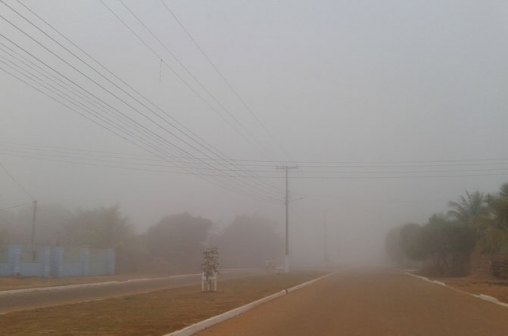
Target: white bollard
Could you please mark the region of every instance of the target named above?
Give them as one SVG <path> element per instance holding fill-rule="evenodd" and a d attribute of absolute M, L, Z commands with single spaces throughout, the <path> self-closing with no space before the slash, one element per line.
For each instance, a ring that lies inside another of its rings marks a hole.
<path fill-rule="evenodd" d="M 216 272 L 215 274 L 208 278 L 206 277 L 204 272 L 202 273 L 201 290 L 202 292 L 209 291 L 216 291 L 217 289 L 217 280 L 218 276 Z"/>
<path fill-rule="evenodd" d="M 201 290 L 203 293 L 206 289 L 206 284 L 207 280 L 204 271 L 202 274 L 201 289 Z"/>
<path fill-rule="evenodd" d="M 217 273 L 213 273 L 215 274 L 211 277 L 212 287 L 212 291 L 217 291 Z"/>

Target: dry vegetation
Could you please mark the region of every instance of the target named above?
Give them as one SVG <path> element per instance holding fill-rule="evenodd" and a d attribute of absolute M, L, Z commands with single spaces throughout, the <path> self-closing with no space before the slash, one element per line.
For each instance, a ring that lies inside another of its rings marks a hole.
<path fill-rule="evenodd" d="M 154 292 L 147 294 L 130 296 L 112 299 L 47 308 L 38 309 L 22 312 L 9 313 L 0 317 L 0 327 L 2 334 L 11 335 L 146 335 L 155 335 L 159 336 L 242 305 L 278 291 L 319 276 L 317 271 L 287 275 L 269 275 L 224 281 L 219 284 L 219 291 L 214 293 L 201 293 L 199 286 L 191 286 Z"/>

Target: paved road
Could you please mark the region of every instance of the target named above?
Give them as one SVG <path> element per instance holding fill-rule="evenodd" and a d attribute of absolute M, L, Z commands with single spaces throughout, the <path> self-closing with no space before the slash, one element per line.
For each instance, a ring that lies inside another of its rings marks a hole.
<path fill-rule="evenodd" d="M 201 280 L 201 276 L 197 274 L 183 275 L 146 279 L 136 279 L 124 281 L 113 281 L 101 283 L 50 287 L 31 289 L 4 291 L 0 291 L 0 314 L 10 312 L 80 302 L 98 300 L 114 297 L 137 294 L 170 288 L 199 284 Z M 227 271 L 222 273 L 221 279 L 228 279 L 241 277 L 251 274 L 256 271 Z"/>
<path fill-rule="evenodd" d="M 508 335 L 508 309 L 452 290 L 398 273 L 379 273 L 361 273 L 334 276 L 256 308 L 242 315 L 199 333 L 199 336 L 233 335 L 238 336 L 283 336 L 287 335 L 296 336 L 370 335 L 381 336 L 504 336 Z"/>

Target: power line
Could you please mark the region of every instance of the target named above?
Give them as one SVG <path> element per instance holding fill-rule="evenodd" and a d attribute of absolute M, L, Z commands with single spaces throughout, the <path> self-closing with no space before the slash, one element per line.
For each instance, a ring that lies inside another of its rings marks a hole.
<path fill-rule="evenodd" d="M 130 93 L 126 91 L 101 73 L 51 36 L 14 9 L 1 1 L 5 5 L 53 41 L 96 73 L 141 105 L 146 108 L 167 123 L 173 128 L 196 142 L 206 150 L 210 150 L 227 164 L 231 164 L 231 162 L 216 150 L 181 124 L 155 104 L 148 99 L 117 76 L 94 58 L 78 46 L 59 31 L 21 2 L 17 2 L 24 7 L 34 15 L 54 30 L 67 41 L 82 52 L 110 74 L 120 81 L 143 99 L 163 113 L 168 117 L 179 125 L 178 127 L 170 123 L 167 119 L 163 118 L 157 113 L 144 103 L 140 101 Z M 78 72 L 83 75 L 83 73 L 57 55 L 21 30 L 22 32 L 45 49 Z M 108 92 L 138 113 L 141 113 L 129 104 L 112 93 L 108 90 L 101 86 L 101 88 Z M 86 77 L 97 85 L 97 82 L 85 75 Z M 189 144 L 180 138 L 178 139 L 186 144 Z M 160 127 L 162 127 L 150 119 L 149 120 Z M 193 157 L 196 159 L 201 160 L 199 158 Z M 19 30 L 19 27 L 15 27 Z M 170 133 L 174 136 L 174 133 Z"/>
<path fill-rule="evenodd" d="M 463 163 L 437 162 L 442 164 L 436 165 L 435 162 L 429 164 L 425 163 L 415 166 L 397 165 L 393 165 L 378 167 L 374 165 L 370 166 L 340 166 L 333 170 L 329 169 L 325 170 L 316 170 L 312 165 L 310 170 L 306 167 L 299 166 L 301 172 L 308 174 L 309 173 L 319 174 L 328 173 L 352 173 L 356 172 L 364 174 L 371 173 L 380 173 L 421 172 L 422 170 L 428 172 L 442 172 L 442 170 L 433 169 L 427 169 L 430 167 L 456 167 L 452 169 L 446 171 L 462 171 L 459 168 L 474 166 L 481 166 L 480 171 L 508 169 L 508 161 L 486 161 L 481 160 L 478 162 L 472 162 L 468 161 Z M 124 162 L 132 161 L 153 164 L 157 166 L 164 163 L 182 163 L 183 157 L 175 157 L 170 160 L 168 159 L 163 160 L 145 156 L 125 153 L 117 153 L 109 151 L 97 151 L 57 146 L 37 146 L 22 144 L 9 143 L 4 141 L 0 146 L 0 151 L 6 151 L 37 152 L 61 155 L 66 155 L 86 157 L 94 157 L 118 160 Z M 273 166 L 268 166 L 264 164 L 260 166 L 252 163 L 240 163 L 245 172 L 271 172 Z M 200 169 L 208 169 L 199 165 L 199 162 L 192 161 L 185 162 Z M 387 170 L 388 168 L 403 169 L 402 171 L 398 170 Z M 229 171 L 239 171 L 239 169 L 232 169 Z M 260 169 L 256 167 L 263 167 L 268 169 Z M 368 168 L 371 170 L 363 170 Z"/>
<path fill-rule="evenodd" d="M 418 178 L 439 178 L 462 177 L 476 177 L 499 176 L 508 176 L 508 169 L 504 169 L 505 173 L 498 173 L 476 174 L 458 174 L 436 175 L 403 175 L 381 176 L 356 176 L 358 175 L 350 176 L 294 176 L 293 179 L 303 179 L 326 180 L 378 180 L 395 179 Z M 263 176 L 262 178 L 278 178 L 276 177 L 267 177 Z"/>
<path fill-rule="evenodd" d="M 171 67 L 168 63 L 164 61 L 160 54 L 153 48 L 110 7 L 102 0 L 99 0 L 103 5 L 107 9 L 114 15 L 116 19 L 122 23 L 129 31 L 133 35 L 152 53 L 157 60 L 162 60 L 162 64 L 168 68 L 178 79 L 213 111 L 217 114 L 237 132 L 240 136 L 244 137 L 247 141 L 252 141 L 245 135 L 248 134 L 252 139 L 256 139 L 241 122 L 201 83 L 192 73 L 176 56 L 139 18 L 134 12 L 121 1 L 122 4 L 135 18 L 163 47 L 177 62 L 198 84 L 207 95 L 211 97 L 214 102 L 240 127 L 244 130 L 245 134 L 239 131 L 235 126 L 230 123 L 228 119 L 211 104 L 187 81 Z"/>
<path fill-rule="evenodd" d="M 94 108 L 102 108 L 103 106 L 94 101 L 92 96 L 88 96 L 72 86 L 66 85 L 61 79 L 54 75 L 46 73 L 42 67 L 29 59 L 19 52 L 10 47 L 1 41 L 0 44 L 3 48 L 0 48 L 0 51 L 9 56 L 13 59 L 21 63 L 26 67 L 31 69 L 39 75 L 39 79 L 42 81 L 44 80 L 40 77 L 44 77 L 46 81 L 48 80 L 53 82 L 61 89 L 71 92 L 84 100 L 88 103 L 94 106 Z M 16 65 L 14 61 L 8 61 L 7 58 L 3 58 L 18 68 L 22 68 L 18 65 Z"/>
<path fill-rule="evenodd" d="M 15 184 L 21 190 L 33 201 L 35 200 L 35 198 L 23 185 L 23 184 L 18 181 L 0 161 L 0 167 L 5 173 Z"/>
<path fill-rule="evenodd" d="M 37 91 L 47 96 L 51 99 L 63 105 L 73 111 L 104 128 L 109 130 L 118 135 L 123 137 L 123 136 L 119 134 L 105 126 L 99 123 L 85 115 L 66 103 L 42 90 L 36 87 L 25 80 L 16 75 L 9 71 L 4 68 L 0 67 L 0 69 L 7 73 L 18 80 L 28 85 Z M 197 174 L 192 174 L 195 175 L 201 176 L 207 179 L 210 177 L 219 176 L 223 176 L 224 174 L 221 175 L 217 174 L 210 174 L 206 176 L 202 174 L 201 175 Z M 223 183 L 219 183 L 220 187 L 225 189 L 231 191 L 230 187 L 226 185 L 225 187 Z M 257 198 L 263 198 L 263 200 L 267 200 L 266 198 L 262 197 L 256 195 Z M 124 137 L 124 138 L 129 141 L 129 139 Z M 246 192 L 243 189 L 242 192 Z M 218 184 L 213 182 L 212 182 L 214 184 Z M 276 198 L 271 199 L 275 200 Z"/>
<path fill-rule="evenodd" d="M 366 175 L 362 176 L 356 175 L 332 176 L 306 176 L 294 175 L 292 179 L 337 180 L 376 180 L 418 178 L 437 178 L 460 177 L 477 177 L 500 176 L 508 176 L 508 168 L 504 169 L 493 169 L 488 171 L 500 171 L 500 173 L 485 173 L 486 170 L 469 170 L 451 171 L 455 174 L 432 174 L 428 171 L 424 172 L 408 172 L 404 175 L 378 175 L 370 176 Z M 76 160 L 76 158 L 67 159 L 60 157 L 53 157 L 42 154 L 7 152 L 2 152 L 3 155 L 18 157 L 66 163 L 112 168 L 159 173 L 167 173 L 183 175 L 205 176 L 216 177 L 231 178 L 231 176 L 220 173 L 207 173 L 206 170 L 199 172 L 190 172 L 174 171 L 163 169 L 155 169 L 148 166 L 144 167 L 142 165 L 134 166 L 125 165 L 124 163 L 118 164 L 108 164 L 103 160 L 90 161 L 82 160 Z M 266 175 L 252 174 L 250 177 L 262 179 L 282 179 L 285 178 L 278 175 Z M 484 174 L 464 174 L 464 173 L 479 172 Z M 172 166 L 166 166 L 168 169 Z M 164 166 L 159 167 L 164 169 Z"/>
<path fill-rule="evenodd" d="M 123 0 L 118 0 L 122 5 L 148 32 L 163 48 L 176 62 L 179 66 L 183 68 L 186 73 L 192 78 L 205 93 L 212 98 L 214 102 L 218 104 L 240 127 L 244 127 L 243 126 L 240 121 L 225 107 L 223 103 L 219 101 L 217 97 L 204 85 L 202 81 L 193 74 L 189 69 L 178 57 L 141 19 Z M 129 28 L 125 21 L 121 19 L 118 15 L 115 15 L 125 26 Z M 133 30 L 129 29 L 138 39 L 144 40 L 137 34 Z M 158 57 L 158 54 L 151 48 L 150 50 L 154 52 Z M 114 13 L 113 9 L 108 6 L 109 9 Z M 103 0 L 100 1 L 104 4 Z M 162 57 L 160 61 L 163 61 Z"/>
<path fill-rule="evenodd" d="M 57 54 L 56 54 L 38 41 L 34 39 L 29 35 L 4 17 L 2 15 L 2 18 L 12 25 L 18 30 L 24 34 L 39 45 L 56 57 L 81 74 L 107 92 L 111 94 L 116 98 L 137 112 L 141 113 L 131 105 L 120 98 L 88 76 L 79 70 L 74 66 L 65 60 Z M 50 38 L 57 43 L 63 48 L 76 57 L 82 62 L 88 66 L 103 77 L 103 78 L 107 79 L 95 69 L 81 59 L 50 36 L 45 32 L 41 30 L 44 33 Z M 115 109 L 118 113 L 127 118 L 130 118 L 117 109 L 114 108 L 110 105 L 101 99 L 92 94 L 93 96 L 104 104 L 111 108 Z M 154 120 L 144 115 L 148 119 L 159 127 L 161 126 L 154 122 Z M 167 131 L 175 137 L 174 133 L 170 132 L 166 128 L 162 127 L 163 129 Z M 86 90 L 82 87 L 78 85 L 79 88 L 86 91 L 90 94 L 90 92 Z M 184 142 L 184 143 L 189 144 L 181 138 L 178 139 Z M 12 43 L 14 42 L 8 39 L 3 35 L 1 35 Z M 139 126 L 142 127 L 147 131 L 149 131 L 143 126 Z M 22 17 L 29 22 L 23 15 Z M 201 151 L 199 151 L 203 154 L 208 155 Z M 131 119 L 130 120 L 131 122 L 135 122 Z M 31 21 L 30 23 L 35 26 Z M 18 44 L 17 47 L 21 47 Z M 179 151 L 182 151 L 181 147 Z M 36 26 L 39 30 L 41 29 Z M 26 50 L 23 51 L 28 53 Z M 61 76 L 65 77 L 60 73 Z M 69 81 L 71 80 L 66 77 Z M 3 1 L 1 2 L 5 5 Z M 40 62 L 42 60 L 38 59 Z M 51 69 L 54 71 L 56 69 Z M 195 149 L 197 147 L 192 147 Z M 29 53 L 33 57 L 33 55 Z M 132 95 L 130 95 L 133 99 Z M 191 154 L 187 152 L 187 154 Z M 161 139 L 163 138 L 158 137 Z M 174 144 L 171 145 L 175 146 Z"/>
<path fill-rule="evenodd" d="M 165 111 L 159 106 L 151 101 L 145 96 L 138 91 L 128 83 L 122 79 L 104 65 L 90 54 L 83 49 L 54 26 L 39 15 L 23 3 L 18 0 L 15 0 L 26 9 L 33 15 L 43 22 L 54 31 L 61 37 L 85 55 L 91 60 L 96 63 L 99 67 L 120 82 L 137 95 L 147 103 L 154 107 L 174 122 L 186 132 L 192 136 L 196 137 L 199 141 L 210 148 L 214 151 L 218 151 L 217 149 L 210 145 L 200 137 L 196 134 L 191 131 L 177 120 Z M 143 106 L 147 107 L 141 103 L 120 87 L 116 85 L 110 81 L 116 87 L 121 90 L 125 93 L 130 97 L 134 99 Z M 77 57 L 76 55 L 63 46 L 59 45 L 74 56 Z M 84 60 L 79 59 L 84 63 Z M 52 40 L 56 42 L 53 38 Z M 108 79 L 103 76 L 103 78 Z"/>
<path fill-rule="evenodd" d="M 211 97 L 214 102 L 229 116 L 234 120 L 237 125 L 243 129 L 246 134 L 248 134 L 251 139 L 261 147 L 265 149 L 265 145 L 252 133 L 249 130 L 246 126 L 241 123 L 239 119 L 235 117 L 233 113 L 216 97 L 203 83 L 197 76 L 192 73 L 189 69 L 167 45 L 141 20 L 139 16 L 135 14 L 133 10 L 128 6 L 126 4 L 123 0 L 119 0 L 120 2 L 128 11 L 149 33 L 171 56 L 175 60 L 177 64 L 181 66 L 185 71 L 198 85 L 207 95 Z M 252 113 L 259 124 L 263 127 L 264 126 L 257 117 Z M 265 131 L 268 132 L 269 136 L 273 137 L 265 127 Z M 228 86 L 234 91 L 235 91 L 229 84 Z M 118 15 L 115 16 L 120 20 L 121 20 Z M 136 34 L 136 37 L 140 38 L 140 36 Z M 127 24 L 122 20 L 124 24 L 125 26 Z M 242 102 L 246 105 L 244 101 Z"/>
<path fill-rule="evenodd" d="M 8 155 L 25 155 L 46 156 L 58 158 L 67 158 L 85 160 L 92 160 L 98 162 L 112 163 L 124 165 L 130 165 L 147 167 L 172 168 L 182 168 L 182 165 L 173 165 L 167 164 L 167 161 L 159 161 L 159 163 L 148 163 L 127 158 L 112 158 L 83 156 L 79 154 L 64 153 L 41 152 L 26 150 L 7 150 L 0 148 L 0 153 Z M 246 172 L 251 173 L 264 172 L 268 172 L 268 170 L 248 170 L 250 169 L 220 171 L 202 166 L 191 166 L 192 170 L 197 172 L 210 171 L 219 172 L 225 176 L 234 177 L 235 174 Z M 178 161 L 174 161 L 174 163 L 179 163 Z"/>
<path fill-rule="evenodd" d="M 21 158 L 26 158 L 38 160 L 42 160 L 63 163 L 68 163 L 78 165 L 84 165 L 88 166 L 112 168 L 145 172 L 162 173 L 167 173 L 181 175 L 206 176 L 215 177 L 232 177 L 223 173 L 215 173 L 215 174 L 203 172 L 201 173 L 189 171 L 190 172 L 184 172 L 180 170 L 171 170 L 163 169 L 162 168 L 175 168 L 171 166 L 159 166 L 152 168 L 149 166 L 135 165 L 127 165 L 123 163 L 109 163 L 103 160 L 91 160 L 76 158 L 70 158 L 47 155 L 28 153 L 3 152 L 3 155 Z M 160 167 L 161 169 L 157 169 L 155 168 Z"/>
<path fill-rule="evenodd" d="M 195 160 L 200 161 L 201 164 L 206 164 L 210 169 L 219 173 L 223 173 L 225 171 L 231 171 L 229 172 L 236 171 L 232 167 L 224 166 L 226 168 L 220 168 L 215 166 L 212 168 L 209 163 L 205 162 L 208 160 L 214 162 L 222 160 L 215 156 L 206 155 L 208 157 L 196 157 L 195 155 L 189 154 L 189 158 Z M 144 132 L 149 135 L 151 134 L 157 141 L 156 142 L 160 144 L 163 143 L 168 143 L 167 139 L 163 139 L 158 135 L 149 129 L 145 127 Z M 300 176 L 300 178 L 355 178 L 354 176 L 352 177 L 342 176 L 338 177 L 334 176 Z M 225 159 L 227 160 L 221 159 L 223 160 L 219 162 L 224 162 L 228 165 L 238 164 L 234 163 L 232 159 Z M 260 177 L 262 178 L 265 176 L 247 175 L 243 175 L 240 177 L 249 177 L 256 178 Z M 271 162 L 264 160 L 266 161 L 242 160 L 248 162 Z M 382 178 L 395 178 L 398 176 L 383 176 Z M 163 158 L 167 160 L 167 154 L 168 153 L 164 152 Z M 498 171 L 503 169 L 490 169 L 493 171 Z M 413 175 L 411 176 L 402 176 L 405 177 L 419 177 Z M 237 178 L 239 176 L 227 176 L 229 177 L 233 177 Z M 99 102 L 98 106 L 104 107 Z M 241 170 L 247 173 L 250 171 L 245 170 Z M 483 170 L 476 170 L 476 172 L 485 171 Z M 368 178 L 376 178 L 375 176 L 371 176 Z M 351 172 L 342 172 L 349 174 Z M 108 105 L 113 109 L 113 106 Z M 105 101 L 103 105 L 107 104 Z M 79 72 L 75 67 L 74 69 Z M 466 171 L 459 171 L 462 172 L 468 172 Z M 380 173 L 378 172 L 371 172 L 374 173 Z M 117 98 L 120 100 L 121 102 L 121 98 Z M 158 148 L 157 151 L 161 151 Z M 435 171 L 431 172 L 435 174 Z M 272 178 L 269 175 L 268 178 Z M 359 178 L 365 178 L 364 176 Z M 103 100 L 98 100 L 101 102 Z M 433 177 L 438 177 L 434 175 Z M 50 51 L 47 48 L 45 49 Z M 141 125 L 138 127 L 142 127 Z M 141 147 L 145 149 L 147 148 Z M 84 90 L 87 92 L 89 91 Z M 99 99 L 101 98 L 96 98 Z M 134 120 L 133 123 L 134 125 Z M 311 162 L 313 161 L 308 161 Z"/>
<path fill-rule="evenodd" d="M 113 163 L 148 167 L 169 168 L 182 168 L 179 160 L 173 161 L 166 160 L 152 161 L 147 161 L 142 157 L 129 157 L 109 155 L 107 157 L 103 156 L 94 156 L 94 154 L 55 150 L 48 150 L 33 148 L 3 148 L 0 144 L 0 153 L 7 154 L 16 154 L 35 155 L 50 156 L 60 158 L 75 158 L 87 160 L 94 160 L 98 162 Z M 475 172 L 508 171 L 508 165 L 500 167 L 488 167 L 477 169 L 420 169 L 416 170 L 412 169 L 408 170 L 380 170 L 362 171 L 354 170 L 325 172 L 329 174 L 334 173 L 336 175 L 323 175 L 321 171 L 313 171 L 303 170 L 303 176 L 296 175 L 295 177 L 300 177 L 304 178 L 308 177 L 325 178 L 341 177 L 345 174 L 349 175 L 354 174 L 361 176 L 369 176 L 369 174 L 381 174 L 388 175 L 407 174 L 450 173 Z M 247 168 L 239 170 L 229 170 L 225 171 L 210 168 L 205 166 L 192 164 L 190 168 L 196 172 L 211 171 L 233 174 L 244 172 L 253 174 L 257 177 L 269 177 L 274 174 L 272 170 L 265 169 Z M 258 173 L 268 173 L 268 175 L 263 175 Z"/>
<path fill-rule="evenodd" d="M 19 31 L 28 37 L 53 55 L 83 76 L 102 89 L 107 92 L 133 110 L 157 126 L 175 137 L 179 140 L 188 145 L 196 149 L 196 147 L 167 129 L 156 122 L 152 118 L 145 114 L 141 112 L 124 100 L 110 90 L 106 88 L 95 80 L 80 70 L 63 58 L 32 37 L 24 31 L 3 16 L 0 15 L 0 17 L 17 29 Z M 103 100 L 95 96 L 98 99 L 104 104 L 117 111 L 119 114 L 133 122 L 136 122 L 124 113 L 117 109 L 112 106 Z M 79 88 L 85 91 L 87 91 L 82 87 L 78 85 Z M 0 0 L 0 2 L 4 3 L 3 0 Z M 7 38 L 3 35 L 0 35 L 5 38 Z"/>
<path fill-rule="evenodd" d="M 127 167 L 124 165 L 119 166 L 117 165 L 97 164 L 88 162 L 80 162 L 65 160 L 56 160 L 51 158 L 36 156 L 30 156 L 24 155 L 17 153 L 4 153 L 4 154 L 13 156 L 17 157 L 39 159 L 48 160 L 50 161 L 67 163 L 83 165 L 103 167 L 115 168 L 131 170 L 151 172 L 169 172 L 164 170 L 159 170 L 147 169 L 131 167 Z M 202 177 L 226 177 L 229 175 L 219 174 L 201 174 L 188 172 L 186 173 L 179 171 L 171 171 L 170 173 L 176 174 L 180 174 L 191 175 Z M 274 199 L 258 196 L 260 195 L 250 194 L 251 197 L 257 198 L 266 201 L 272 202 Z M 219 185 L 220 187 L 230 191 L 233 191 L 230 188 Z M 246 191 L 240 190 L 244 193 Z"/>
<path fill-rule="evenodd" d="M 2 208 L 0 208 L 0 211 L 4 211 L 12 209 L 21 207 L 26 206 L 32 203 L 20 203 L 20 204 L 9 206 Z"/>
<path fill-rule="evenodd" d="M 208 55 L 190 32 L 170 7 L 166 4 L 164 0 L 160 0 L 163 6 L 171 15 L 203 56 L 213 69 L 219 76 L 227 86 L 233 93 L 249 113 L 267 134 L 287 157 L 292 157 L 283 145 L 277 141 L 272 133 L 260 119 L 247 103 L 245 100 L 234 87 Z"/>
<path fill-rule="evenodd" d="M 90 112 L 94 115 L 99 119 L 120 130 L 125 130 L 117 125 L 110 119 L 93 112 L 86 106 L 81 103 L 77 103 L 67 94 L 63 93 L 55 86 L 51 84 L 46 82 L 39 77 L 32 74 L 26 75 L 26 71 L 24 71 L 18 67 L 10 65 L 13 63 L 6 61 L 8 62 L 0 61 L 3 64 L 21 74 L 21 75 L 37 82 L 45 88 L 62 98 L 68 101 L 73 105 L 79 108 L 85 109 L 85 111 Z M 129 140 L 127 137 L 122 136 L 124 139 Z M 106 128 L 107 129 L 114 132 L 112 129 Z M 129 135 L 133 134 L 127 131 Z M 119 133 L 115 133 L 116 134 L 121 136 Z M 86 118 L 90 120 L 92 119 Z"/>

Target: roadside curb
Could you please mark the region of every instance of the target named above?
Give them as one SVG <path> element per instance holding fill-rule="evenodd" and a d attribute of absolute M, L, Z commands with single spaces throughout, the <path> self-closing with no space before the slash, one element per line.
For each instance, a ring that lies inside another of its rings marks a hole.
<path fill-rule="evenodd" d="M 487 295 L 483 294 L 475 294 L 462 290 L 452 287 L 447 285 L 443 282 L 435 280 L 432 280 L 426 277 L 414 274 L 410 272 L 404 272 L 405 274 L 418 279 L 423 280 L 427 282 L 445 287 L 456 292 L 474 297 L 478 299 L 492 303 L 503 307 L 508 308 L 508 303 L 505 303 L 492 296 Z"/>
<path fill-rule="evenodd" d="M 189 277 L 200 277 L 202 273 L 190 273 L 188 274 L 177 274 L 164 276 L 154 277 L 135 278 L 122 280 L 112 280 L 92 282 L 88 282 L 74 284 L 62 285 L 46 286 L 32 287 L 13 289 L 0 290 L 0 297 L 5 295 L 6 296 L 14 294 L 38 292 L 66 290 L 69 289 L 81 288 L 96 287 L 121 284 L 134 283 L 151 281 L 175 279 Z M 253 268 L 226 268 L 224 269 L 220 269 L 221 274 L 224 274 L 240 272 L 254 272 L 259 271 L 259 269 Z"/>
<path fill-rule="evenodd" d="M 40 292 L 51 291 L 58 291 L 79 288 L 97 287 L 104 286 L 120 284 L 133 283 L 139 282 L 154 281 L 168 279 L 175 279 L 179 278 L 200 276 L 202 273 L 198 273 L 194 274 L 175 275 L 163 277 L 143 278 L 138 278 L 123 280 L 102 281 L 86 283 L 66 285 L 61 285 L 42 287 L 25 288 L 0 291 L 0 296 L 17 294 L 22 293 Z"/>
<path fill-rule="evenodd" d="M 281 297 L 326 278 L 336 273 L 330 273 L 323 276 L 308 281 L 290 288 L 282 290 L 266 297 L 257 300 L 247 304 L 196 323 L 179 330 L 163 335 L 164 336 L 189 336 L 215 325 L 244 313 L 262 304 Z"/>

